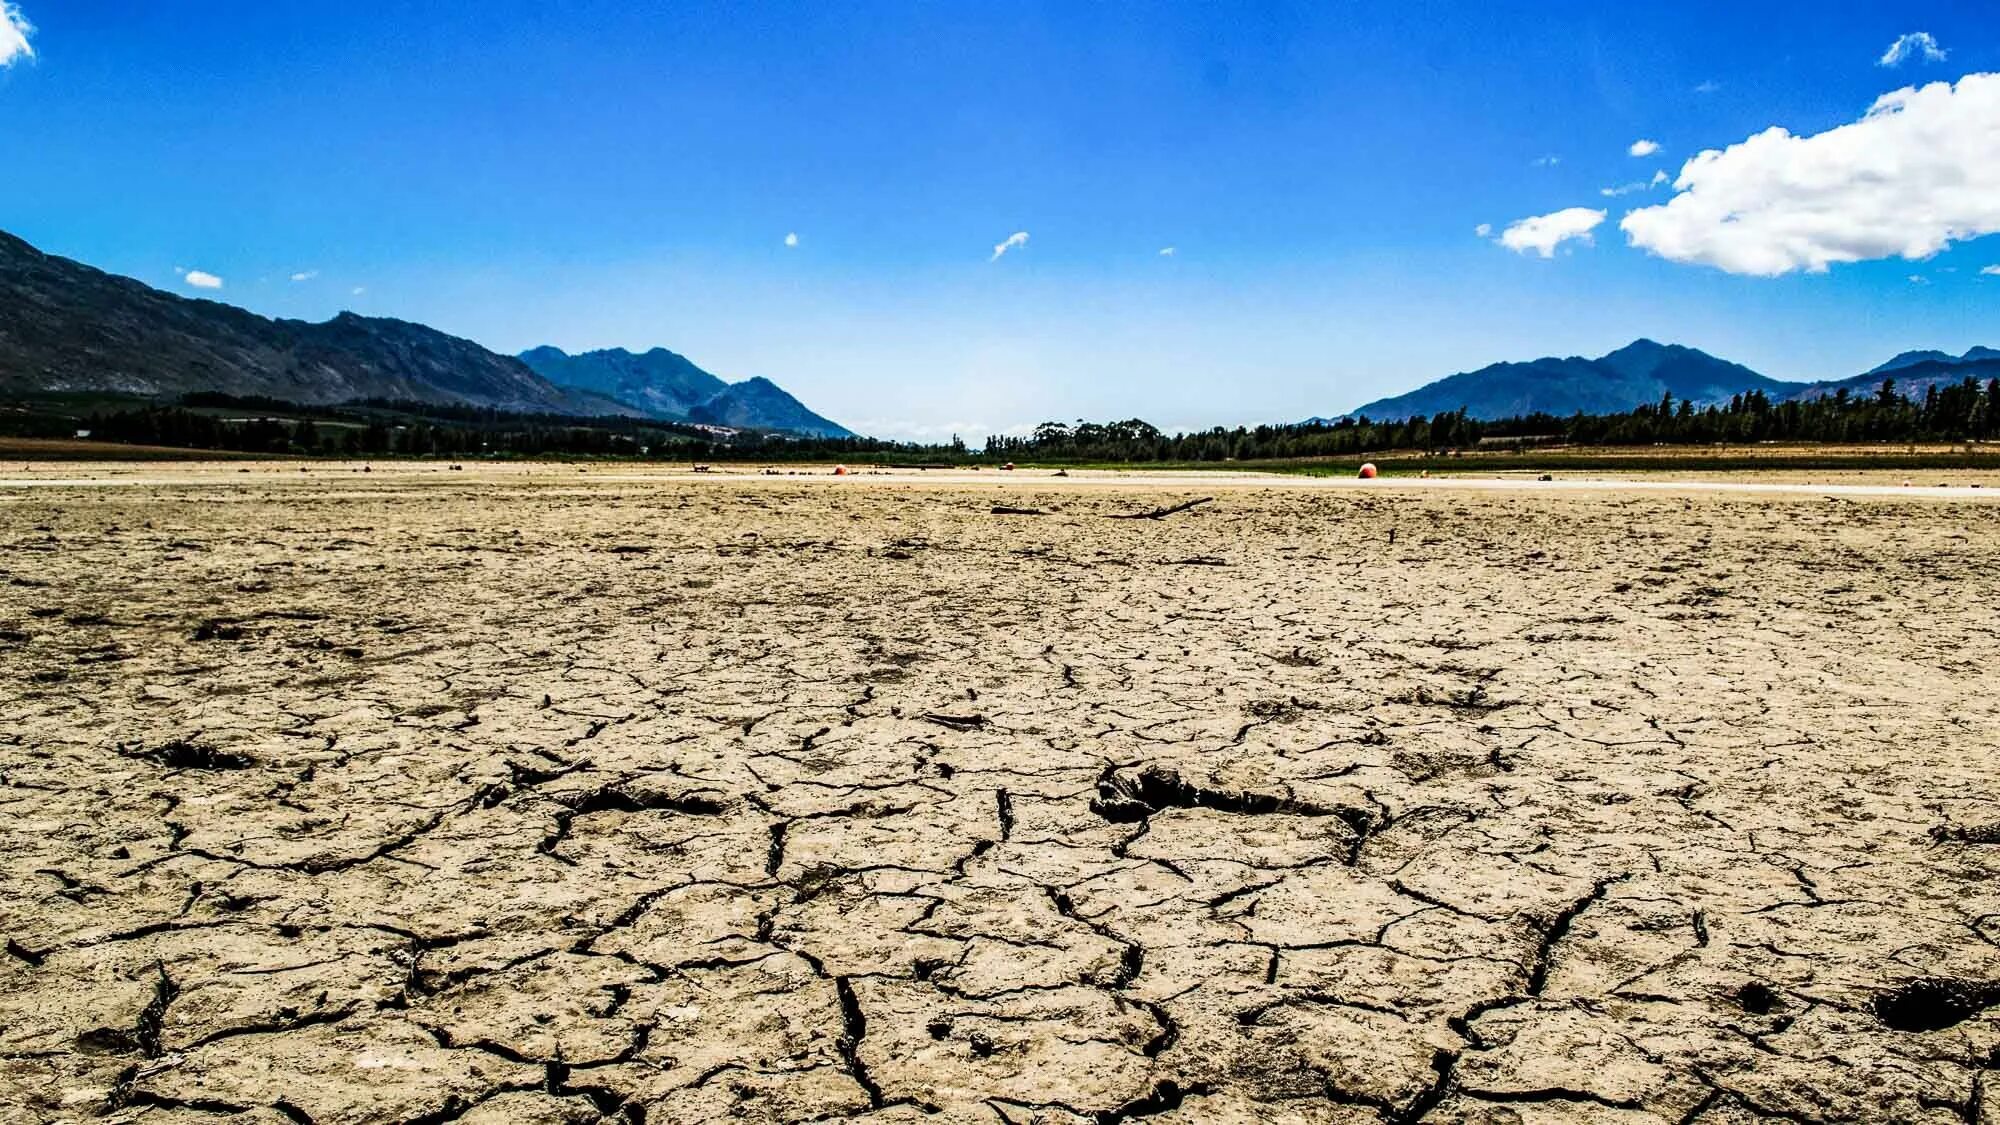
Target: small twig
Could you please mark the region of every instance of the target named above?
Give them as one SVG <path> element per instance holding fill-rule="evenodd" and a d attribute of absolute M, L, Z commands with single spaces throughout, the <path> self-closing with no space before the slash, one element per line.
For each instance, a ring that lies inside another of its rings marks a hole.
<path fill-rule="evenodd" d="M 1138 513 L 1114 514 L 1106 517 L 1116 519 L 1162 519 L 1212 501 L 1214 497 L 1202 497 L 1169 507 Z"/>

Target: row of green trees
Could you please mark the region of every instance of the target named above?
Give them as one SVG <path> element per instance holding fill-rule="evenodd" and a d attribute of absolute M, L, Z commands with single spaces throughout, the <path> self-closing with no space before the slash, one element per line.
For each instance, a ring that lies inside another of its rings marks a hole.
<path fill-rule="evenodd" d="M 203 394 L 169 405 L 141 404 L 125 409 L 94 412 L 76 426 L 97 439 L 132 444 L 279 455 L 366 456 L 551 456 L 638 457 L 674 461 L 740 459 L 773 461 L 899 459 L 932 459 L 951 454 L 951 447 L 937 449 L 862 438 L 824 439 L 745 431 L 726 436 L 695 426 L 620 417 L 581 420 L 561 415 L 517 414 L 487 408 L 372 401 L 337 407 L 308 407 L 266 399 Z M 60 427 L 42 426 L 41 436 L 66 436 Z"/>
<path fill-rule="evenodd" d="M 1738 395 L 1727 403 L 1699 407 L 1670 395 L 1626 413 L 1568 416 L 1533 414 L 1487 422 L 1469 417 L 1464 410 L 1387 422 L 1361 417 L 1307 425 L 1224 428 L 1169 435 L 1138 419 L 1112 423 L 1045 423 L 1028 436 L 987 438 L 987 459 L 1048 462 L 1192 462 L 1339 457 L 1403 448 L 1436 452 L 1473 447 L 1491 437 L 1538 443 L 1616 446 L 1779 443 L 1953 442 L 2000 439 L 2000 378 L 1982 384 L 1970 377 L 1959 383 L 1928 386 L 1919 397 L 1904 396 L 1889 378 L 1871 395 L 1854 396 L 1844 389 L 1818 398 L 1773 403 L 1761 390 Z"/>
<path fill-rule="evenodd" d="M 94 413 L 81 426 L 103 441 L 270 454 L 369 456 L 619 456 L 666 460 L 840 461 L 942 464 L 1021 462 L 1196 462 L 1336 458 L 1394 450 L 1465 451 L 1488 439 L 1601 446 L 1978 441 L 2000 440 L 2000 381 L 1967 379 L 1906 395 L 1888 378 L 1871 394 L 1836 393 L 1808 400 L 1774 403 L 1759 390 L 1739 395 L 1724 404 L 1701 406 L 1669 396 L 1625 413 L 1560 417 L 1541 413 L 1484 422 L 1459 411 L 1399 420 L 1352 418 L 1306 425 L 1221 428 L 1170 435 L 1143 421 L 1046 423 L 1027 436 L 990 436 L 982 453 L 970 452 L 956 437 L 948 445 L 919 445 L 862 438 L 822 439 L 753 432 L 722 435 L 694 426 L 628 418 L 577 419 L 558 415 L 514 414 L 487 408 L 380 402 L 321 407 L 212 395 L 191 396 L 177 405 L 142 404 Z"/>

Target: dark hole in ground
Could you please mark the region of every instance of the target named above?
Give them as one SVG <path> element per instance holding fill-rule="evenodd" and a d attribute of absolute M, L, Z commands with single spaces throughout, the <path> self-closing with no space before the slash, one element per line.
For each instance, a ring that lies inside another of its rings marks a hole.
<path fill-rule="evenodd" d="M 1752 1014 L 1761 1015 L 1768 1014 L 1776 1005 L 1779 998 L 1777 993 L 1769 986 L 1761 982 L 1753 981 L 1743 985 L 1736 993 L 1736 998 L 1741 1007 Z"/>
<path fill-rule="evenodd" d="M 172 769 L 223 770 L 238 770 L 250 768 L 255 763 L 248 756 L 220 750 L 183 739 L 176 739 L 152 748 L 141 748 L 136 745 L 120 748 L 120 753 L 128 757 L 146 758 Z"/>
<path fill-rule="evenodd" d="M 228 641 L 241 639 L 246 632 L 241 625 L 221 620 L 211 619 L 199 623 L 191 638 L 199 642 L 222 640 Z"/>
<path fill-rule="evenodd" d="M 1878 995 L 1873 1003 L 1874 1013 L 1881 1022 L 1896 1030 L 1916 1032 L 1940 1030 L 1954 1026 L 2000 1003 L 2000 984 L 1941 978 L 1923 978 Z"/>

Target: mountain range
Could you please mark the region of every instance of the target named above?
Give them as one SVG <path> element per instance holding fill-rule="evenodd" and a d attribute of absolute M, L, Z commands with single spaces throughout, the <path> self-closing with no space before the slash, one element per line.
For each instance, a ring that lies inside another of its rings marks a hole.
<path fill-rule="evenodd" d="M 39 250 L 15 236 L 0 231 L 0 394 L 108 392 L 165 398 L 206 391 L 318 405 L 384 399 L 587 417 L 617 415 L 842 437 L 849 432 L 813 413 L 767 379 L 729 384 L 663 348 L 639 357 L 617 351 L 577 356 L 554 378 L 524 357 L 504 356 L 421 324 L 344 312 L 323 323 L 267 318 L 222 302 L 179 296 Z M 609 379 L 595 373 L 620 354 L 636 362 L 633 378 Z M 545 347 L 526 354 L 538 361 L 564 353 Z M 657 391 L 648 386 L 652 371 L 662 378 Z"/>
<path fill-rule="evenodd" d="M 1344 416 L 1390 420 L 1464 410 L 1472 417 L 1487 420 L 1541 413 L 1561 416 L 1626 412 L 1668 396 L 1700 405 L 1724 403 L 1737 394 L 1759 391 L 1774 402 L 1809 399 L 1846 390 L 1852 394 L 1876 392 L 1885 378 L 1893 378 L 1900 394 L 1920 397 L 1930 386 L 2000 377 L 2000 351 L 1978 346 L 1957 357 L 1938 351 L 1908 351 L 1862 374 L 1846 379 L 1808 383 L 1779 380 L 1693 348 L 1641 339 L 1596 359 L 1572 356 L 1498 363 L 1431 382 L 1410 392 L 1369 402 Z M 1326 423 L 1334 419 L 1312 418 L 1305 424 Z"/>
<path fill-rule="evenodd" d="M 733 385 L 702 369 L 683 356 L 660 347 L 639 354 L 623 349 L 606 349 L 572 355 L 549 345 L 522 352 L 518 358 L 537 374 L 566 389 L 604 396 L 635 407 L 651 418 L 737 428 L 769 429 L 825 437 L 851 437 L 853 433 L 812 411 L 768 379 L 757 377 Z"/>

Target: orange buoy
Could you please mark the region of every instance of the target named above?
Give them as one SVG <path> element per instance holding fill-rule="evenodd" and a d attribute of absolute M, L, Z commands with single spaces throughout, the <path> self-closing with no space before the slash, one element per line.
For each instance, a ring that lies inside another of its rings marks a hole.
<path fill-rule="evenodd" d="M 1378 474 L 1376 466 L 1372 463 L 1363 463 L 1360 467 L 1358 474 L 1360 479 L 1375 479 Z"/>

